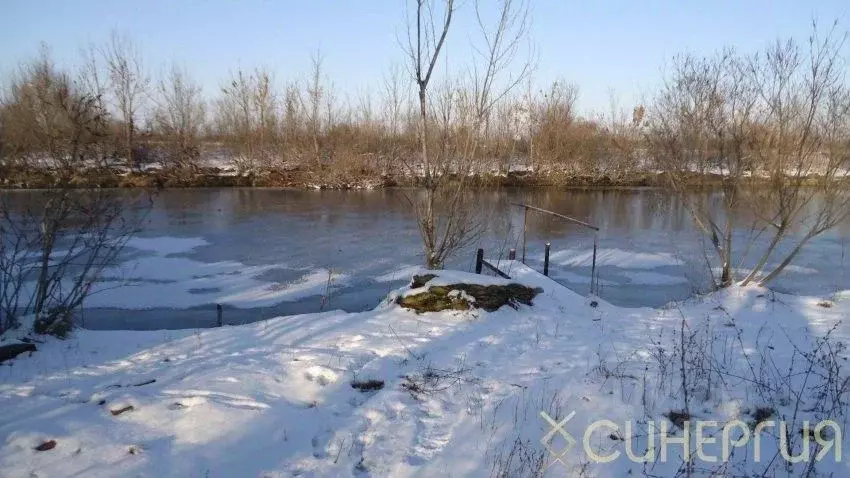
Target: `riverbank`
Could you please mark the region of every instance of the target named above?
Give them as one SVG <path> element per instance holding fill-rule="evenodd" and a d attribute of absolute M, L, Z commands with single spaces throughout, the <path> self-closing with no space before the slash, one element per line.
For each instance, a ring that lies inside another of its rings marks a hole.
<path fill-rule="evenodd" d="M 126 172 L 118 174 L 111 171 L 94 171 L 75 177 L 70 186 L 81 187 L 114 188 L 143 188 L 154 189 L 169 188 L 280 187 L 307 189 L 351 190 L 396 187 L 417 187 L 420 180 L 405 175 L 359 174 L 340 175 L 302 170 L 293 170 L 239 174 L 229 171 L 207 168 L 196 171 L 176 173 L 157 170 Z M 663 186 L 665 182 L 662 173 L 638 173 L 615 176 L 603 175 L 588 175 L 518 172 L 479 174 L 470 181 L 470 186 L 483 188 L 500 187 L 634 187 Z M 4 179 L 0 187 L 6 189 L 41 189 L 55 186 L 55 180 L 52 175 L 39 171 L 13 174 Z M 703 180 L 716 182 L 717 178 L 706 176 Z"/>
<path fill-rule="evenodd" d="M 325 173 L 299 169 L 237 174 L 232 171 L 213 168 L 202 168 L 191 172 L 169 172 L 158 169 L 117 173 L 110 171 L 91 171 L 77 176 L 62 187 L 129 188 L 153 189 L 254 187 L 335 190 L 366 190 L 396 187 L 421 187 L 421 178 L 415 178 L 408 175 L 390 175 L 378 173 L 338 174 L 329 171 Z M 564 188 L 666 187 L 670 186 L 668 176 L 661 171 L 634 172 L 612 175 L 603 174 L 587 175 L 558 172 L 544 172 L 513 171 L 501 173 L 482 173 L 466 179 L 468 188 L 489 189 L 504 187 Z M 31 171 L 23 173 L 9 174 L 0 182 L 0 190 L 33 189 L 42 189 L 54 187 L 56 183 L 54 175 L 41 171 Z M 679 184 L 694 190 L 718 188 L 724 183 L 724 176 L 712 173 L 694 173 L 688 177 L 678 177 Z M 749 180 L 751 186 L 768 185 L 768 178 Z M 834 180 L 845 182 L 850 189 L 850 177 L 842 176 Z M 816 186 L 819 179 L 815 175 L 807 181 Z"/>
<path fill-rule="evenodd" d="M 641 456 L 651 442 L 644 431 L 650 421 L 668 429 L 672 438 L 680 438 L 688 419 L 717 422 L 702 431 L 714 435 L 689 464 L 706 475 L 734 469 L 739 475 L 802 476 L 809 463 L 787 464 L 781 459 L 779 433 L 761 436 L 757 461 L 753 441 L 736 444 L 728 463 L 703 460 L 702 456 L 722 456 L 720 428 L 733 423 L 736 443 L 742 429 L 771 420 L 787 420 L 792 430 L 823 419 L 830 404 L 829 418 L 842 424 L 847 411 L 842 383 L 847 349 L 830 347 L 850 339 L 850 329 L 840 321 L 850 313 L 847 292 L 826 298 L 786 296 L 755 287 L 733 288 L 658 309 L 615 307 L 598 298 L 585 298 L 517 264 L 510 270 L 516 282 L 541 290 L 528 305 L 504 306 L 491 313 L 478 308 L 417 314 L 398 305 L 396 296 L 418 292 L 403 286 L 373 310 L 355 314 L 336 311 L 279 318 L 247 325 L 201 330 L 159 331 L 76 331 L 68 340 L 40 342 L 38 351 L 0 366 L 0 471 L 16 476 L 295 476 L 529 476 L 551 464 L 555 474 L 676 476 L 685 464 L 682 445 L 667 444 L 668 453 L 645 464 L 629 461 L 624 446 Z M 550 453 L 540 439 L 553 428 L 540 416 L 543 412 L 599 455 L 618 457 L 609 463 L 594 463 L 580 446 L 565 450 L 557 437 Z M 814 467 L 820 474 L 841 476 L 847 470 L 830 449 Z M 502 280 L 453 272 L 443 281 L 500 285 Z M 793 432 L 789 441 L 795 457 L 807 436 Z M 590 424 L 603 419 L 614 423 L 584 435 Z M 642 430 L 627 435 L 627 421 Z"/>

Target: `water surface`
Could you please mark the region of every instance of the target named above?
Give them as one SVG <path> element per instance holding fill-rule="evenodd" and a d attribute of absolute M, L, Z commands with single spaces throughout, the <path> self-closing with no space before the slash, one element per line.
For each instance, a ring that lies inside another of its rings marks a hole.
<path fill-rule="evenodd" d="M 311 312 L 335 307 L 355 312 L 373 307 L 391 290 L 409 280 L 411 270 L 422 262 L 420 236 L 405 196 L 416 191 L 393 189 L 370 191 L 311 191 L 268 189 L 179 189 L 160 192 L 139 236 L 125 252 L 122 266 L 109 271 L 105 280 L 120 286 L 97 294 L 86 302 L 85 326 L 95 328 L 168 328 L 210 326 L 217 320 L 215 303 L 222 303 L 224 322 L 235 323 L 254 321 L 279 315 Z M 474 193 L 475 208 L 488 215 L 487 229 L 477 242 L 456 255 L 447 266 L 472 271 L 476 247 L 483 247 L 490 259 L 506 258 L 511 247 L 522 257 L 523 211 L 511 203 L 527 203 L 593 223 L 600 228 L 599 234 L 541 213 L 529 212 L 525 234 L 527 263 L 542 271 L 544 242 L 551 242 L 550 276 L 581 294 L 589 293 L 593 244 L 596 240 L 600 297 L 617 305 L 656 307 L 706 289 L 706 241 L 695 231 L 688 213 L 677 198 L 656 189 L 504 189 Z M 825 296 L 837 289 L 846 289 L 844 255 L 850 224 L 845 224 L 814 239 L 774 285 L 777 291 Z M 744 222 L 737 232 L 743 238 L 749 233 Z M 762 236 L 753 247 L 755 253 L 767 238 Z"/>

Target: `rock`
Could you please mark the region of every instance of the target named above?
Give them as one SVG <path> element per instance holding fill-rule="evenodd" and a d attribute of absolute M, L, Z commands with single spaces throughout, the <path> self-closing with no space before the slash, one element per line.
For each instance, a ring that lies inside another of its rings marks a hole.
<path fill-rule="evenodd" d="M 355 380 L 351 382 L 351 387 L 361 392 L 367 392 L 380 390 L 384 388 L 385 383 L 383 380 L 371 379 L 366 380 Z"/>
<path fill-rule="evenodd" d="M 410 288 L 418 288 L 423 286 L 432 279 L 437 276 L 433 274 L 426 274 L 422 275 L 414 275 Z"/>
<path fill-rule="evenodd" d="M 0 346 L 0 363 L 13 358 L 25 352 L 34 352 L 37 350 L 34 344 L 30 343 L 14 343 L 12 344 Z"/>
<path fill-rule="evenodd" d="M 56 447 L 57 443 L 55 440 L 50 440 L 44 442 L 36 447 L 35 448 L 36 451 L 47 451 L 52 449 Z"/>
<path fill-rule="evenodd" d="M 120 409 L 112 410 L 110 410 L 110 412 L 113 416 L 117 416 L 123 413 L 134 410 L 134 406 L 130 405 L 127 406 Z"/>

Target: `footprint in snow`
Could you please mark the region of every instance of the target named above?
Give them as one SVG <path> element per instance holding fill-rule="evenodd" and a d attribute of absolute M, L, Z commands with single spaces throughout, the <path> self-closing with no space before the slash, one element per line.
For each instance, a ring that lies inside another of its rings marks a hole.
<path fill-rule="evenodd" d="M 304 377 L 309 381 L 316 381 L 319 385 L 324 386 L 337 381 L 338 375 L 333 371 L 327 368 L 319 366 L 311 366 L 304 373 Z"/>
<path fill-rule="evenodd" d="M 208 402 L 204 397 L 193 396 L 179 399 L 179 401 L 175 402 L 168 407 L 171 410 L 179 410 L 191 408 Z"/>

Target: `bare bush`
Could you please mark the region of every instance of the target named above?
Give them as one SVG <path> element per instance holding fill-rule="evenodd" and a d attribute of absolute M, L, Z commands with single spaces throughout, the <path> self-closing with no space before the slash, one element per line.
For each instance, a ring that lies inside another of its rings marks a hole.
<path fill-rule="evenodd" d="M 114 265 L 120 252 L 136 231 L 146 208 L 146 203 L 137 195 L 120 198 L 120 192 L 96 189 L 72 189 L 59 187 L 38 193 L 34 207 L 17 207 L 7 196 L 0 205 L 0 293 L 1 332 L 17 326 L 21 317 L 32 316 L 37 332 L 63 336 L 74 324 L 74 318 L 107 266 Z"/>
<path fill-rule="evenodd" d="M 36 194 L 38 199 L 29 207 L 19 206 L 15 201 L 20 195 L 5 193 L 0 204 L 0 328 L 4 330 L 17 326 L 20 317 L 33 316 L 39 331 L 61 335 L 72 326 L 72 314 L 80 307 L 104 268 L 112 263 L 133 233 L 138 222 L 125 213 L 134 202 L 125 200 L 118 192 L 95 189 L 80 183 L 77 173 L 95 162 L 107 129 L 107 116 L 98 97 L 87 90 L 85 85 L 71 80 L 69 75 L 57 70 L 45 53 L 40 59 L 22 68 L 2 104 L 4 119 L 4 159 L 14 164 L 33 165 L 52 174 L 52 188 Z"/>
<path fill-rule="evenodd" d="M 279 144 L 280 122 L 280 112 L 278 106 L 278 97 L 271 74 L 268 70 L 259 68 L 250 74 L 239 69 L 221 88 L 221 94 L 216 103 L 215 128 L 218 134 L 234 151 L 234 164 L 240 173 L 269 171 L 277 158 L 277 148 Z"/>

